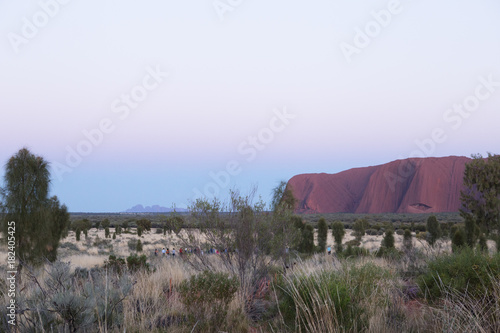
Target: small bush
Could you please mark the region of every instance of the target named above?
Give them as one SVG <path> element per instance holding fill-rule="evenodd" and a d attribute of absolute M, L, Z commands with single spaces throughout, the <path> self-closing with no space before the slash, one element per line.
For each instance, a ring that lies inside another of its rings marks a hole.
<path fill-rule="evenodd" d="M 339 256 L 345 258 L 362 256 L 366 256 L 369 255 L 369 251 L 366 249 L 362 247 L 354 246 L 354 247 L 349 244 L 347 248 L 343 252 L 339 253 Z"/>
<path fill-rule="evenodd" d="M 480 252 L 476 252 L 468 248 L 464 248 L 462 251 L 449 255 L 443 255 L 428 263 L 428 272 L 420 277 L 418 282 L 421 290 L 428 299 L 434 300 L 449 292 L 457 292 L 470 295 L 472 297 L 476 298 L 483 297 L 493 290 L 492 279 L 500 274 L 500 254 L 490 257 Z"/>
<path fill-rule="evenodd" d="M 360 320 L 360 312 L 362 312 L 353 301 L 349 293 L 347 285 L 342 281 L 337 273 L 332 271 L 326 271 L 307 276 L 301 275 L 295 275 L 289 280 L 284 280 L 278 281 L 278 289 L 281 290 L 279 301 L 279 307 L 286 325 L 290 327 L 294 327 L 299 323 L 302 331 L 306 332 L 310 322 L 321 323 L 321 328 L 317 331 L 332 331 L 332 328 L 343 328 L 347 331 L 352 328 L 355 323 Z"/>
<path fill-rule="evenodd" d="M 137 240 L 135 239 L 130 239 L 127 244 L 130 251 L 135 251 L 137 247 Z"/>
<path fill-rule="evenodd" d="M 149 263 L 147 263 L 147 257 L 144 255 L 139 256 L 135 253 L 126 258 L 128 270 L 134 272 L 140 270 L 142 270 L 149 271 L 150 269 Z"/>
<path fill-rule="evenodd" d="M 123 258 L 119 258 L 114 255 L 109 255 L 109 259 L 105 261 L 104 266 L 106 268 L 112 270 L 117 273 L 121 274 L 126 266 L 126 262 Z"/>
<path fill-rule="evenodd" d="M 225 321 L 230 303 L 238 289 L 238 281 L 236 277 L 231 277 L 225 273 L 205 271 L 203 273 L 191 276 L 189 280 L 183 281 L 179 287 L 179 291 L 182 303 L 186 306 L 191 324 L 199 323 L 195 326 L 199 332 L 218 332 L 222 327 Z"/>

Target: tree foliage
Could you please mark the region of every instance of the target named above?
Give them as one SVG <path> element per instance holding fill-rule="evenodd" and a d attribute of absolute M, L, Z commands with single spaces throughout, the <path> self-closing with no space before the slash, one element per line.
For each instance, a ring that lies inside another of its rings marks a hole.
<path fill-rule="evenodd" d="M 472 221 L 488 234 L 494 231 L 498 231 L 500 227 L 500 155 L 495 155 L 489 154 L 486 159 L 479 154 L 473 156 L 473 160 L 465 166 L 464 178 L 463 180 L 464 188 L 461 192 L 461 200 L 462 206 L 460 210 L 461 216 L 467 221 Z M 500 240 L 497 238 L 497 249 L 500 250 Z M 472 233 L 466 236 L 467 240 L 472 240 Z M 468 231 L 475 230 L 471 226 Z"/>
<path fill-rule="evenodd" d="M 442 236 L 442 232 L 440 226 L 440 225 L 437 219 L 434 215 L 432 215 L 428 217 L 426 226 L 427 232 L 427 240 L 430 246 L 434 246 L 434 245 L 438 239 Z"/>
<path fill-rule="evenodd" d="M 323 252 L 326 250 L 326 246 L 328 233 L 328 226 L 325 219 L 324 218 L 320 218 L 318 222 L 318 252 Z"/>
<path fill-rule="evenodd" d="M 4 178 L 4 187 L 1 191 L 5 216 L 3 227 L 4 234 L 7 234 L 8 228 L 7 222 L 15 221 L 15 230 L 16 252 L 21 260 L 34 263 L 45 257 L 52 261 L 56 259 L 56 254 L 60 238 L 65 235 L 69 226 L 69 216 L 65 205 L 61 206 L 57 197 L 48 198 L 50 179 L 50 175 L 47 162 L 42 157 L 32 154 L 27 148 L 23 148 L 10 158 L 7 163 Z"/>
<path fill-rule="evenodd" d="M 353 230 L 353 235 L 355 236 L 356 240 L 361 241 L 362 238 L 365 234 L 366 230 L 369 226 L 369 225 L 366 219 L 362 218 L 364 219 L 357 219 L 354 223 L 352 228 Z"/>
<path fill-rule="evenodd" d="M 332 225 L 332 235 L 333 235 L 336 246 L 336 251 L 338 252 L 342 252 L 342 241 L 345 234 L 345 229 L 343 223 L 340 221 L 335 221 Z"/>

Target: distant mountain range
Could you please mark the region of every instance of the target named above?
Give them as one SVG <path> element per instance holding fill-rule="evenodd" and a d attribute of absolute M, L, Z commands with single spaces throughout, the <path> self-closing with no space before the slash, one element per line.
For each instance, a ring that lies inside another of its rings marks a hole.
<path fill-rule="evenodd" d="M 157 205 L 149 206 L 144 207 L 143 205 L 139 204 L 131 208 L 126 210 L 125 212 L 128 213 L 168 213 L 173 212 L 173 209 Z M 182 208 L 175 208 L 176 213 L 177 212 L 186 212 L 189 210 Z"/>
<path fill-rule="evenodd" d="M 413 158 L 395 161 L 381 165 L 352 169 L 334 174 L 302 174 L 292 177 L 288 183 L 298 203 L 296 211 L 303 213 L 334 213 L 338 212 L 375 214 L 382 213 L 423 213 L 456 212 L 460 209 L 460 192 L 462 188 L 465 166 L 471 159 L 464 157 L 451 156 L 439 158 Z"/>

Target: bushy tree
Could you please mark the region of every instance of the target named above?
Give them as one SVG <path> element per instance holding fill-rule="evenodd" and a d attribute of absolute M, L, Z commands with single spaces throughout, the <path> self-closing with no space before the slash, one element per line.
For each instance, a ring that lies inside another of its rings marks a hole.
<path fill-rule="evenodd" d="M 395 242 L 394 235 L 393 231 L 389 229 L 385 233 L 385 235 L 382 242 L 382 246 L 386 248 L 387 249 L 391 249 L 395 248 Z"/>
<path fill-rule="evenodd" d="M 69 225 L 69 217 L 66 206 L 61 206 L 57 197 L 48 198 L 50 178 L 47 161 L 42 158 L 31 153 L 27 148 L 22 148 L 7 161 L 4 179 L 4 187 L 0 190 L 3 201 L 2 209 L 4 213 L 3 233 L 8 236 L 12 226 L 11 221 L 15 222 L 15 239 L 17 256 L 23 261 L 38 263 L 41 258 L 45 257 L 52 261 L 56 259 L 56 254 L 59 241 L 67 232 Z M 19 271 L 22 267 L 20 262 Z"/>
<path fill-rule="evenodd" d="M 147 219 L 141 219 L 136 222 L 137 226 L 137 228 L 141 228 L 143 232 L 144 231 L 150 231 L 152 226 L 151 221 Z"/>
<path fill-rule="evenodd" d="M 111 225 L 110 224 L 109 218 L 108 220 L 107 218 L 103 220 L 101 224 L 101 225 L 103 228 L 107 228 Z"/>
<path fill-rule="evenodd" d="M 325 252 L 326 248 L 327 239 L 328 233 L 328 226 L 325 219 L 324 218 L 320 218 L 318 222 L 318 252 Z"/>
<path fill-rule="evenodd" d="M 138 226 L 137 229 L 137 233 L 138 237 L 141 237 L 142 235 L 143 230 L 141 226 Z"/>
<path fill-rule="evenodd" d="M 455 252 L 459 251 L 465 247 L 466 243 L 466 238 L 465 233 L 462 227 L 457 227 L 459 228 L 456 228 L 454 233 L 452 237 L 452 251 Z"/>
<path fill-rule="evenodd" d="M 333 235 L 336 246 L 336 251 L 338 252 L 342 252 L 342 241 L 345 234 L 345 229 L 343 223 L 339 221 L 335 221 L 332 225 L 332 235 Z"/>
<path fill-rule="evenodd" d="M 106 227 L 105 230 L 105 238 L 109 238 L 110 236 L 110 231 L 109 227 Z"/>
<path fill-rule="evenodd" d="M 403 247 L 407 250 L 411 250 L 413 246 L 412 238 L 412 234 L 410 230 L 409 229 L 405 229 L 404 231 L 403 240 Z"/>
<path fill-rule="evenodd" d="M 496 155 L 488 154 L 488 158 L 484 159 L 480 154 L 472 156 L 473 160 L 465 165 L 465 169 L 463 182 L 464 188 L 461 192 L 461 200 L 462 206 L 460 210 L 461 216 L 467 221 L 472 221 L 488 234 L 494 231 L 499 231 L 500 227 L 500 155 Z M 500 250 L 500 238 L 497 237 L 497 250 Z M 468 239 L 473 236 L 467 236 Z"/>
<path fill-rule="evenodd" d="M 427 242 L 428 242 L 430 246 L 434 246 L 437 240 L 441 237 L 442 233 L 439 223 L 434 215 L 431 215 L 427 220 L 426 229 L 427 227 Z"/>
<path fill-rule="evenodd" d="M 307 253 L 310 254 L 314 252 L 314 229 L 310 224 L 306 224 L 302 230 L 302 237 L 301 242 L 299 246 L 299 251 L 303 253 Z"/>
<path fill-rule="evenodd" d="M 366 230 L 369 226 L 368 221 L 367 223 L 366 219 L 357 219 L 354 223 L 352 228 L 353 230 L 353 235 L 355 236 L 356 240 L 360 242 L 365 234 Z"/>

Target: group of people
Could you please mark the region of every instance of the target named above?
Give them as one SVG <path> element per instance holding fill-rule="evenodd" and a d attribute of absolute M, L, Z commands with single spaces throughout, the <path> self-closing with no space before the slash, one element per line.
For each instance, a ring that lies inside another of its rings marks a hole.
<path fill-rule="evenodd" d="M 162 256 L 171 256 L 175 257 L 176 253 L 177 253 L 182 256 L 184 254 L 198 254 L 203 255 L 205 252 L 202 250 L 198 248 L 184 248 L 180 247 L 177 252 L 175 248 L 170 249 L 168 248 L 163 248 L 161 251 Z M 212 248 L 205 253 L 212 254 L 220 254 L 220 251 L 216 249 Z M 154 254 L 156 256 L 158 256 L 160 252 L 158 249 L 155 249 Z M 227 253 L 229 249 L 225 249 L 224 252 Z"/>

